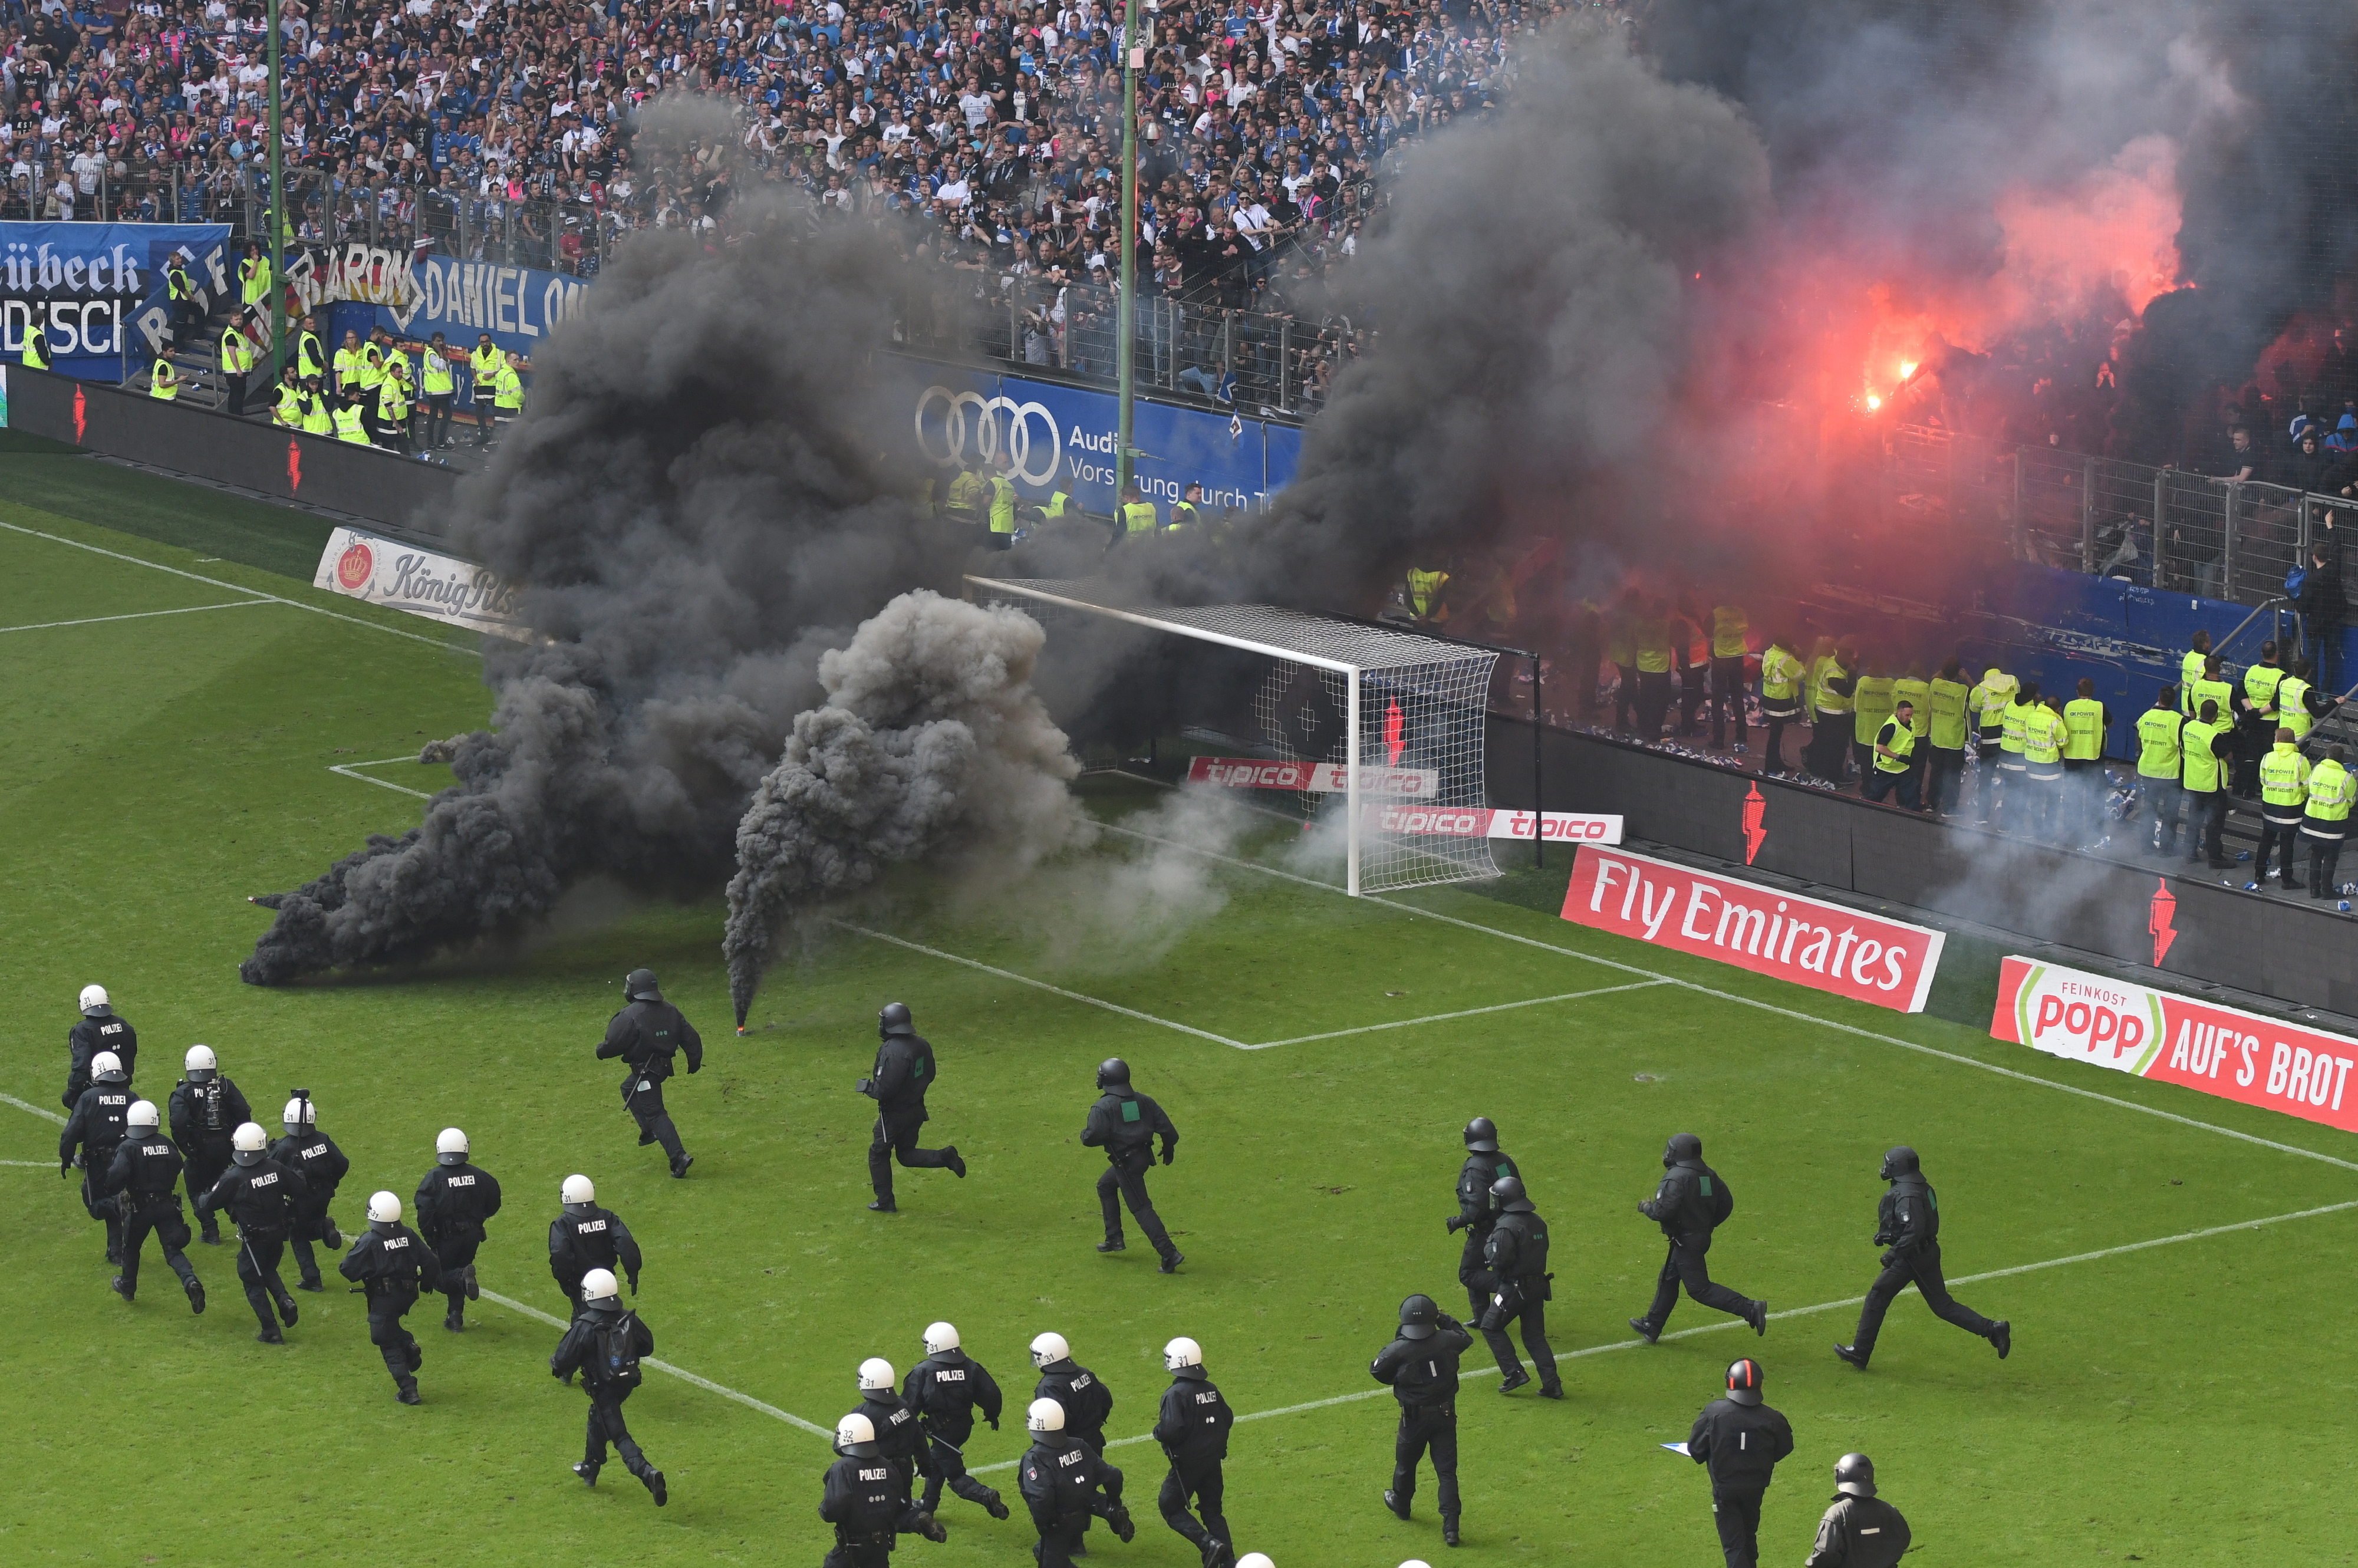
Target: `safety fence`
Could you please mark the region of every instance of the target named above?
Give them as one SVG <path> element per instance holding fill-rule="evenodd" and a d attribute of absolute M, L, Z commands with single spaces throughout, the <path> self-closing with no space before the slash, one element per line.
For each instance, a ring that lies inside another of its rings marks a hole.
<path fill-rule="evenodd" d="M 2358 500 L 2256 481 L 2217 479 L 2048 447 L 2009 447 L 1934 427 L 1908 426 L 1893 429 L 1887 442 L 1884 498 L 1887 509 L 2004 538 L 2014 557 L 2155 589 L 2257 606 L 2289 597 L 2288 577 L 2309 560 L 2311 545 L 2358 535 Z M 2342 562 L 2346 595 L 2351 564 Z"/>

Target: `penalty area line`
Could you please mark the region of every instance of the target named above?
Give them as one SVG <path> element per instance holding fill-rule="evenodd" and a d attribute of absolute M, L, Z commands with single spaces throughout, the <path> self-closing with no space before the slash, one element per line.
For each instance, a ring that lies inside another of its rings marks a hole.
<path fill-rule="evenodd" d="M 2355 1162 L 1981 1060 L 1970 1056 L 1595 955 L 1374 894 L 1365 894 L 1363 902 L 1595 965 L 1660 981 L 1681 989 L 1866 1040 L 1896 1046 L 1916 1054 L 2357 1173 Z M 1335 884 L 1217 853 L 1117 825 L 1105 825 L 1109 831 L 1187 851 L 1227 865 L 1339 894 L 1345 891 Z"/>
<path fill-rule="evenodd" d="M 2115 1258 L 2207 1238 L 2357 1210 L 2358 1199 L 2257 1219 L 2201 1228 L 2160 1238 L 1950 1279 L 1951 1286 L 1967 1285 Z M 1392 1396 L 1392 1388 L 1379 1386 L 1326 1398 L 1236 1416 L 1236 1423 L 1266 1420 Z M 1769 1313 L 1770 1321 L 1782 1321 L 1857 1307 L 1866 1300 L 1861 1295 Z M 1558 1353 L 1558 1362 L 1645 1347 L 1643 1339 L 1628 1337 Z M 1682 1340 L 1749 1326 L 1741 1319 L 1726 1318 L 1661 1335 L 1660 1343 Z M 1498 1375 L 1499 1368 L 1491 1366 L 1461 1373 L 1461 1381 Z M 1108 1448 L 1150 1443 L 1151 1433 L 1109 1441 Z M 975 1475 L 1013 1468 L 1016 1461 L 973 1467 Z"/>
<path fill-rule="evenodd" d="M 206 605 L 37 623 L 0 627 L 0 634 L 40 630 L 67 628 L 176 615 L 276 602 L 268 597 L 255 597 L 243 600 Z"/>
<path fill-rule="evenodd" d="M 378 787 L 425 800 L 433 799 L 432 793 L 410 788 L 357 772 L 358 768 L 384 765 L 395 762 L 416 762 L 414 754 L 351 764 L 330 764 L 328 769 L 330 773 L 373 784 Z"/>

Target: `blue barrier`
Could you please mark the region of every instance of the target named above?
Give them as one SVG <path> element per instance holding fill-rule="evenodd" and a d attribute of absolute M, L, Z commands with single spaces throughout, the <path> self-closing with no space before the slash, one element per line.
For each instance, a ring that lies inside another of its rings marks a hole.
<path fill-rule="evenodd" d="M 226 254 L 231 232 L 227 225 L 0 222 L 0 350 L 20 362 L 27 328 L 38 319 L 43 328 L 53 370 L 80 378 L 115 382 L 128 370 L 143 369 L 168 336 L 172 314 L 168 297 L 166 265 L 176 249 L 189 253 L 189 273 L 206 309 L 236 300 L 234 261 Z"/>

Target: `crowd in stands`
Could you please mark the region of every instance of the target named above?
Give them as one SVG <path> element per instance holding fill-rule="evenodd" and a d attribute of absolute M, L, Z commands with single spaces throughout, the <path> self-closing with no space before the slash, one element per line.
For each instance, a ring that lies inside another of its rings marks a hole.
<path fill-rule="evenodd" d="M 920 214 L 939 232 L 916 244 L 1004 296 L 1021 285 L 1032 309 L 1008 356 L 1064 364 L 1083 354 L 1070 331 L 1118 254 L 1121 10 L 1106 0 L 283 0 L 287 156 L 298 239 L 427 243 L 461 254 L 590 273 L 622 232 L 647 225 L 683 227 L 727 243 L 746 182 L 800 186 L 827 218 Z M 1329 276 L 1350 259 L 1416 141 L 1458 119 L 1491 114 L 1513 84 L 1517 38 L 1563 8 L 1563 0 L 1163 0 L 1141 77 L 1142 297 L 1336 327 Z M 258 0 L 5 0 L 5 219 L 251 222 L 261 210 L 267 162 L 265 9 Z M 642 159 L 632 136 L 639 106 L 671 91 L 713 96 L 735 111 L 735 136 Z M 1358 342 L 1347 329 L 1308 349 L 1288 375 L 1314 389 Z"/>

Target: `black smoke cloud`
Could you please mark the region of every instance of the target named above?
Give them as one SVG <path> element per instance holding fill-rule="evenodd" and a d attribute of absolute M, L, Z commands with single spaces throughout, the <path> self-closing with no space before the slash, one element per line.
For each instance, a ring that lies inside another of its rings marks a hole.
<path fill-rule="evenodd" d="M 1044 637 L 1038 622 L 1015 609 L 981 607 L 920 590 L 896 598 L 817 665 L 826 703 L 797 716 L 777 767 L 761 781 L 736 832 L 739 871 L 728 887 L 730 914 L 723 943 L 737 1022 L 742 1026 L 763 969 L 784 926 L 817 905 L 865 888 L 893 865 L 922 860 L 957 874 L 988 860 L 1001 883 L 1019 881 L 1037 860 L 1091 840 L 1089 821 L 1065 785 L 1079 770 L 1030 683 Z"/>
<path fill-rule="evenodd" d="M 582 877 L 605 874 L 644 892 L 707 894 L 729 877 L 737 821 L 800 713 L 821 699 L 820 656 L 898 591 L 954 580 L 963 553 L 928 532 L 870 432 L 893 429 L 860 370 L 890 327 L 882 285 L 900 265 L 887 238 L 858 224 L 821 225 L 782 207 L 763 232 L 711 254 L 676 232 L 635 235 L 590 292 L 588 308 L 536 356 L 534 405 L 492 467 L 461 487 L 460 549 L 523 587 L 523 614 L 540 640 L 487 648 L 493 729 L 463 738 L 452 761 L 459 783 L 432 800 L 419 827 L 398 838 L 377 837 L 308 885 L 265 899 L 278 915 L 241 970 L 250 983 L 273 984 L 331 967 L 413 963 L 444 948 L 525 930 Z M 659 118 L 642 140 L 714 127 Z"/>

